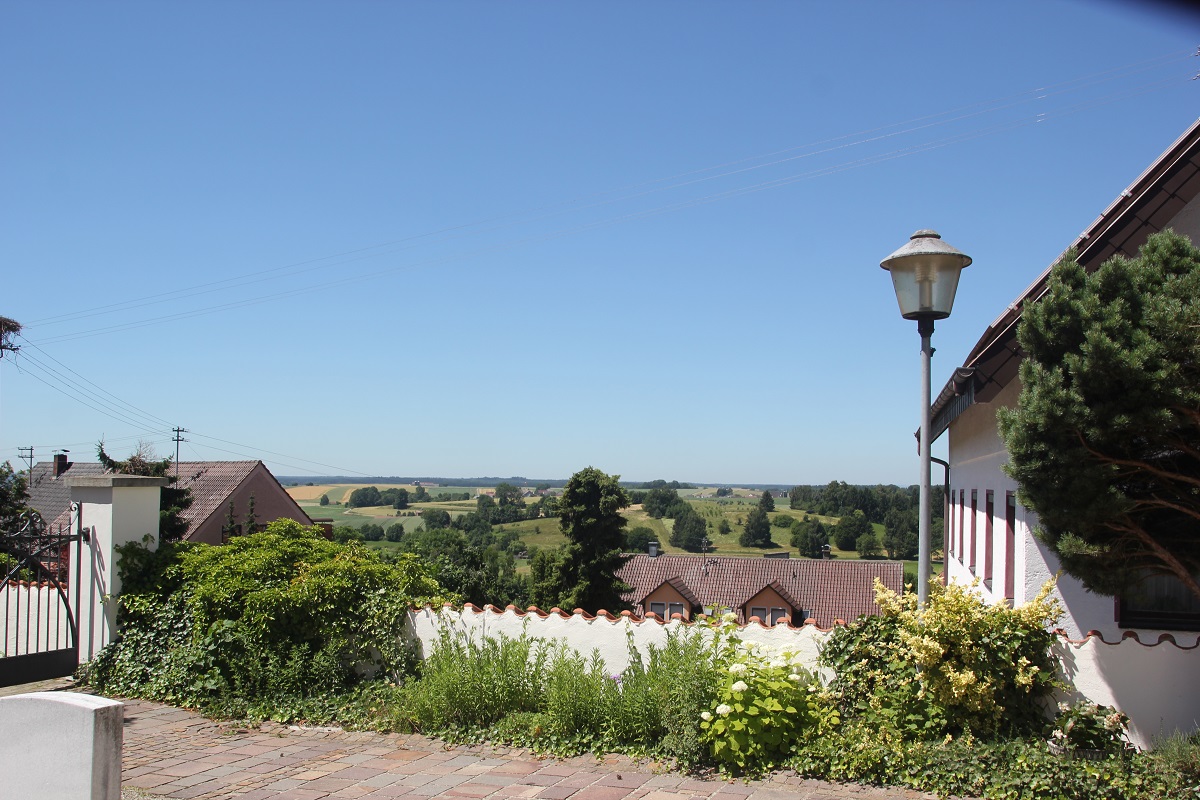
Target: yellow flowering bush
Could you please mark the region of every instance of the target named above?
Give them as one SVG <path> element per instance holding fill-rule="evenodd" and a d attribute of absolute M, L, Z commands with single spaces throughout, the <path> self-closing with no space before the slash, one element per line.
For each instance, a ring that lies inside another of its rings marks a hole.
<path fill-rule="evenodd" d="M 877 582 L 875 591 L 882 615 L 862 619 L 832 635 L 822 654 L 822 662 L 836 672 L 833 688 L 839 694 L 844 711 L 885 722 L 913 739 L 968 732 L 988 736 L 1004 731 L 1033 732 L 1043 726 L 1046 700 L 1057 685 L 1057 667 L 1049 650 L 1054 638 L 1049 628 L 1062 611 L 1051 595 L 1053 583 L 1048 583 L 1034 600 L 1014 610 L 1003 604 L 988 605 L 971 587 L 932 585 L 926 609 L 919 611 L 915 594 L 898 595 Z"/>

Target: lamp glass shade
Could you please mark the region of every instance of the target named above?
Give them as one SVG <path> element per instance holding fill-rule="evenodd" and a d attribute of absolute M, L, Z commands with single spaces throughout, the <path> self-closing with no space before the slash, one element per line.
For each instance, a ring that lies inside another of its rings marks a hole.
<path fill-rule="evenodd" d="M 971 258 L 942 241 L 936 231 L 922 230 L 912 235 L 910 242 L 895 252 L 881 263 L 881 267 L 890 272 L 902 316 L 906 319 L 944 319 L 950 315 L 962 269 L 971 264 Z"/>

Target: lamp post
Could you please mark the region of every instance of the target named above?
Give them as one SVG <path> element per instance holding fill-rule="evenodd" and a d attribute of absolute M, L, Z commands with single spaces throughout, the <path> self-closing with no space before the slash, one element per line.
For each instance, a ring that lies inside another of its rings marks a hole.
<path fill-rule="evenodd" d="M 932 230 L 919 230 L 910 237 L 910 241 L 881 262 L 881 267 L 890 272 L 903 319 L 917 320 L 921 343 L 921 377 L 919 539 L 917 590 L 919 607 L 924 608 L 928 599 L 931 565 L 930 531 L 931 521 L 930 492 L 931 452 L 931 359 L 933 351 L 931 340 L 935 320 L 947 318 L 951 311 L 961 271 L 972 263 L 972 259 L 941 240 L 940 235 Z"/>

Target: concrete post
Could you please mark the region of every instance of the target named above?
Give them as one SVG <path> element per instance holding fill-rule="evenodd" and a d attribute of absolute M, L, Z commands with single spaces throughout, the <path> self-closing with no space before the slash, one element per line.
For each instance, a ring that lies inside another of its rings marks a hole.
<path fill-rule="evenodd" d="M 116 800 L 120 799 L 123 703 L 86 694 L 51 692 L 39 692 L 0 698 L 0 729 L 6 732 L 0 739 L 0 773 L 3 777 L 3 797 L 45 800 Z"/>
<path fill-rule="evenodd" d="M 115 475 L 67 477 L 72 501 L 78 503 L 82 527 L 90 529 L 88 545 L 83 548 L 84 565 L 71 564 L 71 570 L 83 569 L 83 594 L 76 610 L 79 632 L 79 663 L 90 661 L 101 648 L 113 640 L 116 634 L 116 595 L 122 590 L 116 570 L 116 547 L 125 543 L 146 541 L 153 549 L 158 545 L 160 489 L 168 484 L 168 478 Z"/>

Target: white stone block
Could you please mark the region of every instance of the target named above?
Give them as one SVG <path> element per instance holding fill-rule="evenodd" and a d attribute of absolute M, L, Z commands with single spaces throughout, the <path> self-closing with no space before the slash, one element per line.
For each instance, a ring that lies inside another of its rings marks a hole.
<path fill-rule="evenodd" d="M 62 692 L 38 692 L 0 698 L 0 770 L 4 797 L 50 800 L 120 800 L 123 703 L 86 694 Z"/>

